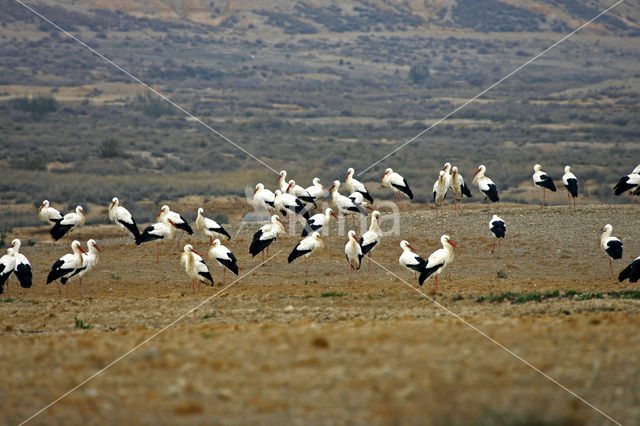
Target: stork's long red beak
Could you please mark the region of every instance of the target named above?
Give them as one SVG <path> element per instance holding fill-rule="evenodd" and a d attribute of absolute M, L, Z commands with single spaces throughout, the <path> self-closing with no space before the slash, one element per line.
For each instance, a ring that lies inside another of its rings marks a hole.
<path fill-rule="evenodd" d="M 353 239 L 357 242 L 359 242 L 358 238 L 354 235 L 353 234 Z"/>
<path fill-rule="evenodd" d="M 387 174 L 386 172 L 385 175 L 384 173 L 382 177 L 381 178 L 381 182 Z"/>
<path fill-rule="evenodd" d="M 199 254 L 199 253 L 192 249 L 191 251 L 199 256 L 203 257 Z"/>
<path fill-rule="evenodd" d="M 281 176 L 280 174 L 276 180 L 277 183 L 282 177 L 282 174 Z"/>
<path fill-rule="evenodd" d="M 446 166 L 442 167 L 441 171 L 445 171 L 446 170 Z"/>
<path fill-rule="evenodd" d="M 338 219 L 338 216 L 333 212 L 331 212 L 331 215 L 336 219 Z"/>
<path fill-rule="evenodd" d="M 44 205 L 41 205 L 39 208 L 39 213 L 44 207 Z"/>
<path fill-rule="evenodd" d="M 480 169 L 478 169 L 474 174 L 473 176 L 475 177 L 480 171 Z"/>
<path fill-rule="evenodd" d="M 87 254 L 85 250 L 80 246 L 78 246 L 79 249 L 82 253 Z"/>
<path fill-rule="evenodd" d="M 253 195 L 255 195 L 256 191 L 257 193 L 258 188 L 257 188 L 253 191 Z"/>
<path fill-rule="evenodd" d="M 94 244 L 94 246 L 101 254 L 102 252 L 102 251 L 97 244 Z"/>
<path fill-rule="evenodd" d="M 331 186 L 328 191 L 330 192 L 335 186 L 335 184 Z"/>
<path fill-rule="evenodd" d="M 458 248 L 458 246 L 457 246 L 450 240 L 448 240 L 448 243 L 452 245 L 453 247 Z"/>
<path fill-rule="evenodd" d="M 417 252 L 410 244 L 407 244 L 407 247 L 411 249 L 412 251 Z"/>
<path fill-rule="evenodd" d="M 291 184 L 290 184 L 286 187 L 288 188 L 284 191 L 288 193 L 289 189 L 291 188 Z"/>

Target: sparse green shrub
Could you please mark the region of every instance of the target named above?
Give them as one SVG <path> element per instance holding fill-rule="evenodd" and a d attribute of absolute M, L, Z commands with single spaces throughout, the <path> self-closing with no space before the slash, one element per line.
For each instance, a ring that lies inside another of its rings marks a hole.
<path fill-rule="evenodd" d="M 41 94 L 28 97 L 21 97 L 10 99 L 10 105 L 17 110 L 31 113 L 34 119 L 38 119 L 45 115 L 58 109 L 59 105 L 55 97 L 47 94 Z"/>
<path fill-rule="evenodd" d="M 429 68 L 427 64 L 415 64 L 410 67 L 409 73 L 409 77 L 414 84 L 419 84 L 427 80 L 430 76 L 430 72 Z"/>
<path fill-rule="evenodd" d="M 99 156 L 103 158 L 112 158 L 119 157 L 123 156 L 123 151 L 122 153 L 121 145 L 119 140 L 115 138 L 109 138 L 101 143 L 99 150 Z"/>

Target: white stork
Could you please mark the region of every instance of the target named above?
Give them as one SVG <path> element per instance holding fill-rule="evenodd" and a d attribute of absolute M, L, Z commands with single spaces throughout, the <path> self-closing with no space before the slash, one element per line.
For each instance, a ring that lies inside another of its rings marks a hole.
<path fill-rule="evenodd" d="M 355 284 L 357 277 L 357 271 L 361 265 L 361 261 L 363 254 L 361 247 L 356 236 L 355 231 L 349 229 L 348 234 L 348 240 L 346 244 L 344 249 L 347 260 L 349 264 L 349 284 L 353 283 L 352 282 L 351 271 L 355 271 L 354 273 L 355 275 L 353 281 Z"/>
<path fill-rule="evenodd" d="M 500 239 L 505 238 L 506 230 L 506 225 L 505 221 L 498 216 L 494 214 L 489 222 L 489 229 L 495 236 L 491 253 L 493 253 L 495 249 L 496 245 L 496 239 L 498 243 L 498 259 L 500 256 Z"/>
<path fill-rule="evenodd" d="M 28 288 L 32 287 L 32 269 L 29 261 L 26 256 L 20 253 L 21 243 L 20 239 L 14 239 L 9 247 L 13 249 L 13 256 L 15 260 L 15 264 L 13 272 L 17 278 L 23 291 Z"/>
<path fill-rule="evenodd" d="M 369 192 L 363 184 L 359 181 L 353 177 L 355 172 L 353 168 L 349 168 L 345 180 L 345 187 L 348 192 L 352 193 L 356 192 L 361 194 L 369 203 L 373 203 L 373 199 Z"/>
<path fill-rule="evenodd" d="M 213 243 L 208 252 L 209 259 L 215 259 L 223 268 L 223 279 L 222 284 L 224 285 L 226 282 L 226 268 L 233 272 L 237 277 L 238 273 L 238 267 L 236 258 L 234 255 L 226 246 L 222 245 L 219 239 L 215 239 Z"/>
<path fill-rule="evenodd" d="M 7 254 L 3 255 L 0 259 L 0 294 L 4 294 L 4 286 L 7 282 L 7 297 L 8 295 L 8 282 L 11 275 L 15 269 L 15 264 L 14 249 L 10 246 L 7 250 Z"/>
<path fill-rule="evenodd" d="M 482 164 L 478 169 L 473 176 L 473 183 L 477 183 L 479 190 L 485 194 L 485 200 L 493 202 L 499 202 L 499 197 L 497 187 L 491 179 L 485 176 L 486 167 Z"/>
<path fill-rule="evenodd" d="M 186 244 L 183 249 L 183 252 L 180 259 L 181 263 L 185 268 L 186 272 L 192 279 L 192 285 L 193 293 L 199 293 L 201 282 L 207 283 L 208 280 L 213 287 L 214 282 L 208 268 L 200 254 L 193 250 L 193 246 L 190 244 Z"/>
<path fill-rule="evenodd" d="M 266 249 L 268 255 L 268 248 L 270 244 L 276 240 L 278 235 L 285 235 L 285 230 L 284 226 L 277 215 L 272 215 L 270 219 L 271 223 L 263 225 L 254 235 L 249 249 L 251 255 L 254 257 L 261 252 L 263 253 L 263 261 L 264 259 L 264 250 Z"/>
<path fill-rule="evenodd" d="M 405 194 L 411 199 L 413 199 L 413 194 L 405 178 L 400 175 L 392 170 L 391 168 L 387 168 L 381 179 L 382 185 L 387 187 L 393 190 L 395 194 L 396 198 L 396 202 L 399 202 L 401 198 L 401 193 Z"/>
<path fill-rule="evenodd" d="M 303 202 L 309 204 L 313 204 L 314 208 L 316 208 L 315 199 L 308 193 L 306 189 L 301 186 L 296 184 L 295 180 L 291 179 L 287 188 L 287 193 L 292 194 Z"/>
<path fill-rule="evenodd" d="M 631 204 L 633 204 L 634 195 L 639 195 L 634 192 L 640 187 L 640 165 L 638 165 L 630 174 L 619 179 L 619 181 L 613 188 L 615 195 L 619 195 L 629 190 L 629 194 L 631 197 Z"/>
<path fill-rule="evenodd" d="M 294 248 L 291 252 L 288 257 L 288 263 L 292 262 L 299 257 L 303 256 L 305 261 L 305 268 L 306 276 L 310 275 L 309 274 L 308 269 L 308 257 L 316 251 L 325 247 L 325 245 L 318 232 L 314 231 L 311 235 L 301 240 Z"/>
<path fill-rule="evenodd" d="M 623 254 L 623 243 L 617 238 L 611 236 L 612 232 L 612 225 L 606 224 L 603 228 L 603 232 L 601 236 L 601 247 L 606 253 L 609 257 L 610 269 L 611 274 L 611 278 L 613 278 L 613 273 L 612 260 L 621 259 Z"/>
<path fill-rule="evenodd" d="M 298 198 L 291 194 L 283 193 L 279 190 L 275 190 L 275 200 L 274 204 L 276 210 L 280 212 L 283 216 L 287 216 L 287 210 L 296 214 L 302 215 L 305 219 L 309 220 L 309 214 L 306 208 Z M 294 225 L 293 223 L 294 219 L 293 215 L 289 218 L 290 233 L 292 230 Z"/>
<path fill-rule="evenodd" d="M 400 246 L 403 251 L 399 259 L 400 265 L 414 272 L 414 276 L 418 281 L 419 285 L 421 286 L 426 278 L 425 272 L 426 262 L 422 257 L 418 255 L 415 249 L 410 245 L 408 241 L 404 240 L 400 241 Z M 418 271 L 420 274 L 419 279 L 417 275 Z"/>
<path fill-rule="evenodd" d="M 451 169 L 452 171 L 451 163 L 447 162 L 443 165 L 443 166 L 441 170 L 445 173 L 445 178 L 447 186 L 447 189 L 451 189 L 452 193 L 453 191 L 452 184 L 452 180 Z"/>
<path fill-rule="evenodd" d="M 445 171 L 441 170 L 439 173 L 439 176 L 433 186 L 433 197 L 434 203 L 436 207 L 436 212 L 437 214 L 442 204 L 448 190 L 448 183 Z"/>
<path fill-rule="evenodd" d="M 268 212 L 274 209 L 275 194 L 271 191 L 269 189 L 265 189 L 263 183 L 258 183 L 255 188 L 253 194 L 253 198 L 254 204 L 256 208 L 260 207 Z"/>
<path fill-rule="evenodd" d="M 451 186 L 454 198 L 454 209 L 462 210 L 461 203 L 462 205 L 462 196 L 472 197 L 471 193 L 462 176 L 459 172 L 457 167 L 455 165 L 452 169 L 451 180 Z"/>
<path fill-rule="evenodd" d="M 319 199 L 324 197 L 325 191 L 323 186 L 320 182 L 320 178 L 314 177 L 312 181 L 312 186 L 307 187 L 306 190 L 309 195 L 314 198 L 314 203 Z"/>
<path fill-rule="evenodd" d="M 47 278 L 46 284 L 47 285 L 55 281 L 60 295 L 60 288 L 57 279 L 68 278 L 75 272 L 75 270 L 82 267 L 84 262 L 82 254 L 86 254 L 79 241 L 75 239 L 71 244 L 72 253 L 65 254 L 53 264 Z M 67 295 L 67 288 L 65 285 L 65 295 Z"/>
<path fill-rule="evenodd" d="M 224 235 L 229 241 L 231 238 L 227 231 L 213 219 L 207 218 L 203 215 L 204 209 L 202 208 L 198 208 L 197 213 L 196 224 L 196 228 L 199 232 L 201 234 L 206 237 L 209 237 L 211 245 L 214 238 L 220 238 Z"/>
<path fill-rule="evenodd" d="M 625 279 L 629 279 L 630 283 L 634 283 L 640 281 L 640 256 L 637 258 L 622 271 L 620 273 L 618 277 L 618 281 L 621 282 L 625 280 Z"/>
<path fill-rule="evenodd" d="M 438 289 L 438 279 L 439 275 L 446 267 L 449 264 L 453 261 L 454 257 L 453 247 L 457 247 L 451 240 L 448 235 L 444 235 L 440 238 L 443 248 L 437 250 L 430 255 L 425 266 L 424 274 L 426 279 L 435 274 L 435 293 Z"/>
<path fill-rule="evenodd" d="M 331 208 L 327 208 L 324 213 L 319 213 L 314 215 L 310 217 L 302 231 L 301 237 L 305 237 L 309 234 L 314 231 L 318 231 L 330 222 L 332 216 L 337 219 L 339 218 L 335 214 Z"/>
<path fill-rule="evenodd" d="M 40 219 L 51 226 L 53 226 L 57 223 L 61 221 L 63 217 L 60 212 L 56 209 L 50 206 L 49 200 L 44 200 L 41 205 L 39 209 L 39 213 L 38 214 Z"/>
<path fill-rule="evenodd" d="M 286 170 L 282 170 L 279 174 L 279 175 L 275 182 L 279 184 L 279 188 L 282 193 L 287 193 L 288 191 L 289 182 L 286 180 L 287 174 Z"/>
<path fill-rule="evenodd" d="M 370 271 L 370 259 L 372 255 L 372 252 L 377 245 L 381 241 L 382 232 L 379 225 L 380 217 L 380 213 L 378 210 L 374 210 L 371 215 L 371 223 L 369 229 L 361 237 L 359 243 L 361 247 L 363 255 L 366 255 L 369 259 L 368 264 L 368 268 Z"/>
<path fill-rule="evenodd" d="M 65 234 L 83 225 L 84 225 L 86 218 L 84 212 L 83 206 L 77 206 L 74 213 L 72 212 L 65 214 L 62 220 L 54 224 L 50 231 L 50 234 L 54 241 L 56 241 L 63 237 Z"/>
<path fill-rule="evenodd" d="M 67 277 L 61 277 L 61 283 L 66 285 L 69 279 L 77 275 L 79 277 L 78 286 L 80 297 L 82 299 L 82 278 L 92 269 L 97 265 L 98 261 L 98 252 L 102 253 L 102 251 L 97 244 L 95 240 L 91 239 L 87 241 L 87 252 L 82 254 L 83 262 L 79 267 L 75 269 L 73 273 Z"/>
<path fill-rule="evenodd" d="M 158 240 L 157 249 L 156 263 L 159 263 L 160 241 L 163 240 L 171 240 L 175 238 L 177 226 L 168 218 L 167 223 L 163 222 L 159 222 L 148 226 L 136 241 L 136 245 L 140 245 L 142 243 L 150 241 Z"/>
<path fill-rule="evenodd" d="M 117 197 L 114 197 L 109 208 L 109 217 L 111 221 L 120 226 L 123 232 L 123 238 L 122 245 L 125 246 L 126 230 L 131 232 L 135 239 L 138 239 L 140 234 L 136 223 L 130 212 L 125 207 L 121 206 Z"/>
<path fill-rule="evenodd" d="M 194 234 L 192 229 L 184 217 L 178 213 L 171 210 L 168 205 L 163 205 L 160 210 L 157 216 L 158 221 L 167 223 L 168 219 L 172 222 L 176 229 L 181 229 L 190 235 Z"/>
<path fill-rule="evenodd" d="M 553 178 L 545 172 L 543 170 L 540 164 L 534 164 L 534 172 L 532 176 L 533 181 L 535 185 L 543 190 L 543 207 L 545 206 L 546 196 L 546 188 L 556 193 L 556 187 L 554 183 Z"/>
<path fill-rule="evenodd" d="M 348 212 L 364 214 L 362 215 L 367 216 L 367 213 L 363 205 L 358 203 L 357 202 L 356 198 L 347 197 L 339 193 L 340 181 L 335 180 L 332 185 L 329 189 L 332 198 L 332 202 L 337 208 L 339 214 L 344 216 L 345 220 L 345 227 L 347 222 L 347 216 Z"/>
<path fill-rule="evenodd" d="M 564 170 L 565 172 L 562 178 L 563 185 L 564 185 L 567 191 L 568 198 L 570 207 L 572 203 L 572 197 L 573 199 L 573 206 L 575 209 L 576 203 L 576 199 L 578 195 L 578 181 L 575 175 L 571 171 L 571 166 L 567 165 Z"/>

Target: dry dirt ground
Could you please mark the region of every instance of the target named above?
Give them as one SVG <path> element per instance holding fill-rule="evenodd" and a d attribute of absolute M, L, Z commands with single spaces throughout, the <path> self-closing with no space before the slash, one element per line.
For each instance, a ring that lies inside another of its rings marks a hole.
<path fill-rule="evenodd" d="M 18 424 L 140 343 L 140 347 L 33 419 L 34 424 L 594 424 L 612 424 L 607 418 L 433 303 L 433 280 L 421 288 L 426 298 L 373 263 L 369 272 L 365 261 L 356 285 L 348 286 L 343 248 L 346 239 L 333 222 L 325 250 L 310 259 L 310 277 L 305 279 L 303 261 L 287 264 L 286 257 L 299 237 L 280 238 L 271 248 L 272 260 L 250 272 L 261 260 L 248 255 L 249 238 L 259 225 L 228 226 L 234 238 L 227 244 L 238 256 L 242 278 L 213 299 L 206 301 L 222 288 L 220 266 L 208 260 L 217 284 L 193 295 L 174 243 L 163 248 L 159 265 L 155 264 L 155 242 L 136 247 L 130 237 L 123 249 L 116 226 L 80 229 L 72 236 L 84 240 L 94 236 L 104 251 L 95 270 L 84 278 L 85 296 L 80 300 L 75 282 L 69 285 L 68 298 L 43 282 L 52 263 L 69 249 L 69 236 L 53 247 L 46 240 L 23 248 L 34 268 L 34 286 L 23 296 L 18 295 L 13 278 L 8 299 L 0 301 L 0 418 L 4 424 Z M 439 237 L 446 231 L 459 246 L 454 262 L 444 274 L 434 299 L 622 424 L 640 424 L 640 299 L 557 297 L 523 303 L 480 301 L 490 295 L 572 290 L 597 293 L 635 289 L 639 286 L 610 279 L 607 259 L 598 247 L 601 226 L 611 222 L 616 236 L 624 237 L 625 255 L 615 266 L 615 274 L 640 253 L 638 210 L 627 206 L 582 205 L 574 212 L 565 207 L 499 207 L 497 211 L 509 224 L 501 258 L 490 253 L 492 241 L 487 225 L 493 211 L 477 206 L 457 215 L 448 209 L 438 218 L 433 210 L 403 212 L 398 235 L 385 236 L 373 259 L 410 282 L 414 275 L 398 266 L 399 241 L 407 238 L 424 257 L 439 247 Z M 196 249 L 206 255 L 208 241 L 190 237 Z M 37 238 L 31 231 L 17 229 L 10 237 Z M 382 229 L 390 229 L 392 218 L 383 215 Z M 186 312 L 204 301 L 201 307 L 181 318 Z M 76 318 L 92 328 L 78 328 Z"/>

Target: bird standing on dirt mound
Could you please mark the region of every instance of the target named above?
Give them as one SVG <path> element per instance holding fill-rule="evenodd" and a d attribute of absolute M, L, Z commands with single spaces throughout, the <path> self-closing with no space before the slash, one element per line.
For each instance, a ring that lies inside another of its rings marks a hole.
<path fill-rule="evenodd" d="M 498 193 L 497 187 L 493 181 L 489 178 L 485 176 L 486 167 L 484 165 L 480 165 L 476 172 L 474 173 L 473 178 L 473 183 L 477 183 L 479 190 L 485 194 L 485 200 L 493 202 L 499 202 L 500 199 Z"/>
<path fill-rule="evenodd" d="M 620 273 L 618 277 L 618 281 L 621 282 L 628 278 L 631 283 L 639 282 L 640 278 L 640 256 L 637 258 L 622 271 Z"/>
<path fill-rule="evenodd" d="M 363 255 L 366 255 L 369 259 L 368 266 L 369 271 L 370 269 L 371 256 L 373 250 L 381 240 L 382 232 L 379 225 L 380 217 L 380 213 L 378 210 L 374 210 L 371 215 L 371 223 L 369 229 L 361 237 L 359 243 L 361 247 Z"/>
<path fill-rule="evenodd" d="M 78 240 L 74 240 L 71 244 L 72 253 L 65 254 L 53 264 L 47 278 L 46 284 L 56 281 L 58 288 L 59 294 L 61 293 L 59 285 L 57 282 L 58 279 L 67 278 L 67 279 L 74 273 L 76 269 L 83 267 L 84 260 L 82 254 L 87 254 L 81 246 L 80 242 Z M 67 289 L 65 286 L 65 294 L 67 293 Z"/>
<path fill-rule="evenodd" d="M 573 206 L 575 209 L 576 203 L 576 199 L 578 195 L 578 181 L 575 175 L 571 172 L 571 168 L 568 164 L 565 168 L 565 172 L 562 178 L 563 184 L 567 190 L 567 193 L 570 207 L 572 204 L 572 197 L 573 199 Z"/>
<path fill-rule="evenodd" d="M 612 258 L 614 260 L 621 259 L 623 254 L 623 243 L 617 238 L 611 236 L 612 232 L 612 225 L 606 224 L 603 228 L 603 233 L 601 236 L 601 247 L 606 253 L 609 257 L 610 269 L 611 274 L 611 278 L 613 278 Z"/>
<path fill-rule="evenodd" d="M 553 180 L 551 176 L 544 172 L 542 168 L 539 164 L 535 164 L 533 170 L 534 168 L 534 173 L 532 176 L 533 181 L 535 185 L 543 190 L 543 207 L 545 206 L 546 196 L 546 188 L 556 193 L 556 187 Z"/>
<path fill-rule="evenodd" d="M 172 222 L 176 229 L 180 229 L 186 232 L 187 234 L 192 235 L 193 233 L 192 229 L 184 217 L 178 213 L 170 210 L 169 205 L 163 205 L 160 211 L 157 216 L 157 221 L 167 223 L 168 219 Z"/>
<path fill-rule="evenodd" d="M 442 169 L 439 173 L 439 176 L 433 186 L 433 197 L 434 203 L 436 207 L 436 213 L 438 214 L 439 210 L 442 205 L 447 193 L 448 189 L 448 183 L 445 172 Z"/>
<path fill-rule="evenodd" d="M 498 259 L 500 256 L 500 239 L 505 238 L 506 230 L 506 224 L 504 220 L 494 214 L 491 219 L 489 223 L 489 229 L 495 235 L 493 246 L 491 253 L 495 252 L 496 240 L 498 243 Z"/>
<path fill-rule="evenodd" d="M 7 254 L 0 259 L 0 294 L 3 294 L 3 288 L 5 281 L 7 284 L 7 294 L 8 292 L 8 280 L 12 272 L 17 277 L 20 286 L 23 290 L 32 287 L 32 269 L 27 257 L 20 253 L 21 241 L 18 239 L 14 239 L 8 249 Z"/>
<path fill-rule="evenodd" d="M 14 251 L 12 247 L 9 247 L 6 254 L 0 257 L 0 294 L 4 294 L 4 286 L 6 282 L 8 291 L 8 281 L 15 268 L 15 258 L 13 255 Z"/>
<path fill-rule="evenodd" d="M 222 226 L 218 224 L 215 220 L 204 217 L 204 208 L 198 208 L 197 212 L 196 227 L 200 234 L 210 238 L 210 243 L 213 244 L 213 238 L 220 238 L 224 235 L 228 240 L 232 239 L 228 233 Z"/>
<path fill-rule="evenodd" d="M 60 239 L 69 232 L 85 224 L 86 217 L 82 206 L 77 206 L 74 213 L 72 212 L 65 214 L 62 220 L 54 224 L 50 231 L 50 234 L 54 241 L 56 241 Z"/>
<path fill-rule="evenodd" d="M 199 293 L 200 285 L 201 282 L 205 283 L 209 282 L 212 287 L 214 282 L 208 268 L 203 259 L 198 253 L 194 251 L 192 245 L 188 244 L 183 247 L 183 253 L 180 260 L 182 265 L 185 266 L 186 273 L 192 278 L 192 286 L 194 294 Z"/>
<path fill-rule="evenodd" d="M 53 226 L 57 223 L 61 221 L 63 217 L 60 212 L 56 209 L 50 206 L 49 200 L 44 200 L 40 206 L 38 215 L 41 220 L 47 223 L 51 226 Z"/>
<path fill-rule="evenodd" d="M 249 250 L 251 255 L 254 257 L 261 252 L 263 253 L 263 261 L 264 259 L 264 250 L 266 249 L 268 255 L 268 246 L 275 241 L 280 234 L 285 235 L 285 228 L 281 221 L 277 215 L 272 215 L 270 219 L 271 223 L 263 225 L 254 235 Z"/>
<path fill-rule="evenodd" d="M 307 258 L 317 250 L 324 248 L 325 245 L 323 241 L 320 237 L 319 233 L 314 231 L 311 235 L 305 238 L 298 243 L 291 252 L 288 257 L 288 263 L 292 262 L 299 257 L 304 256 L 305 264 L 305 268 L 306 276 L 310 275 L 309 274 L 308 267 L 308 262 Z"/>
<path fill-rule="evenodd" d="M 118 197 L 114 197 L 109 208 L 109 217 L 111 221 L 120 226 L 123 232 L 123 240 L 122 245 L 125 246 L 126 230 L 129 230 L 136 240 L 139 238 L 140 234 L 139 230 L 135 221 L 131 214 L 127 209 L 120 205 Z"/>
<path fill-rule="evenodd" d="M 427 260 L 425 271 L 426 279 L 435 274 L 435 290 L 437 293 L 438 287 L 438 278 L 440 273 L 453 261 L 454 257 L 453 247 L 457 247 L 451 240 L 448 235 L 442 235 L 440 240 L 443 246 L 443 248 L 437 250 L 431 254 Z"/>
<path fill-rule="evenodd" d="M 391 189 L 392 189 L 396 197 L 396 202 L 399 202 L 401 199 L 401 193 L 405 194 L 411 199 L 413 199 L 413 194 L 406 179 L 397 173 L 392 170 L 391 168 L 387 168 L 381 179 L 382 185 Z"/>
<path fill-rule="evenodd" d="M 619 179 L 619 181 L 613 188 L 615 195 L 620 195 L 626 191 L 629 191 L 629 195 L 631 196 L 631 203 L 633 205 L 634 195 L 638 195 L 633 191 L 640 188 L 640 165 L 637 165 L 630 174 Z"/>
<path fill-rule="evenodd" d="M 368 202 L 373 203 L 373 199 L 369 192 L 363 184 L 359 181 L 353 177 L 355 172 L 353 168 L 349 168 L 345 180 L 345 187 L 348 192 L 351 193 L 357 192 L 361 194 Z"/>
<path fill-rule="evenodd" d="M 147 227 L 136 241 L 136 245 L 139 245 L 145 242 L 159 240 L 157 244 L 156 263 L 159 263 L 160 240 L 167 240 L 174 239 L 176 234 L 176 227 L 172 220 L 167 220 L 167 223 L 163 222 L 158 222 Z"/>
<path fill-rule="evenodd" d="M 349 264 L 349 285 L 352 282 L 351 271 L 355 271 L 355 276 L 353 282 L 355 283 L 357 276 L 357 270 L 360 269 L 361 264 L 361 260 L 363 256 L 362 250 L 357 238 L 355 231 L 349 229 L 348 234 L 348 240 L 345 246 L 345 253 L 347 260 Z"/>
<path fill-rule="evenodd" d="M 223 279 L 222 284 L 224 285 L 226 282 L 226 269 L 230 270 L 237 276 L 239 272 L 236 258 L 232 252 L 226 246 L 222 245 L 219 239 L 215 239 L 208 253 L 209 258 L 214 259 L 223 267 Z"/>
<path fill-rule="evenodd" d="M 314 204 L 319 199 L 324 197 L 325 191 L 323 186 L 320 182 L 320 180 L 318 177 L 314 177 L 312 181 L 312 186 L 307 187 L 306 190 L 309 195 L 314 198 Z"/>
<path fill-rule="evenodd" d="M 359 203 L 356 196 L 350 197 L 345 196 L 339 193 L 340 181 L 335 180 L 329 190 L 333 204 L 338 210 L 338 214 L 343 215 L 345 219 L 345 227 L 347 223 L 347 214 L 352 213 L 359 213 L 367 217 L 367 213 L 361 199 Z"/>
<path fill-rule="evenodd" d="M 98 261 L 98 252 L 102 253 L 102 251 L 97 244 L 95 240 L 91 239 L 87 241 L 87 253 L 83 253 L 82 256 L 83 262 L 79 267 L 75 269 L 73 273 L 67 277 L 61 277 L 61 283 L 66 285 L 67 281 L 77 275 L 79 277 L 78 286 L 80 298 L 82 298 L 82 280 L 85 275 L 97 265 Z"/>
<path fill-rule="evenodd" d="M 302 231 L 301 237 L 306 237 L 310 233 L 314 231 L 318 231 L 330 222 L 332 216 L 337 219 L 338 218 L 331 208 L 327 208 L 324 213 L 319 213 L 312 216 L 306 223 Z"/>
<path fill-rule="evenodd" d="M 274 208 L 275 194 L 267 188 L 266 190 L 262 183 L 257 183 L 255 189 L 253 192 L 253 198 L 252 198 L 254 206 L 257 210 L 259 208 L 267 212 L 271 212 Z"/>
<path fill-rule="evenodd" d="M 462 210 L 461 203 L 462 205 L 462 196 L 472 197 L 472 195 L 462 176 L 458 170 L 458 169 L 455 165 L 452 169 L 451 180 L 451 186 L 454 198 L 454 210 Z"/>
<path fill-rule="evenodd" d="M 427 278 L 426 273 L 426 261 L 422 257 L 418 255 L 416 251 L 405 239 L 400 242 L 400 246 L 403 251 L 399 259 L 399 263 L 406 268 L 411 270 L 414 272 L 414 276 L 418 281 L 419 285 L 422 286 L 423 282 Z M 419 278 L 417 275 L 418 271 L 420 274 Z"/>

